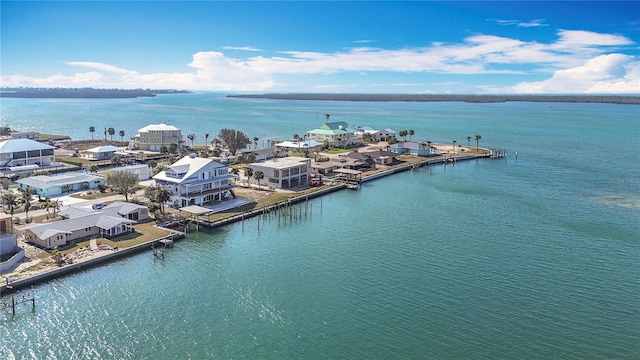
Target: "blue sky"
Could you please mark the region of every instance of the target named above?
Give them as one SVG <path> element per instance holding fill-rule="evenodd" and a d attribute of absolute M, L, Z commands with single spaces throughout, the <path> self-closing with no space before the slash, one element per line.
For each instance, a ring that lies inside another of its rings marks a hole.
<path fill-rule="evenodd" d="M 260 93 L 278 92 L 492 94 L 503 93 L 640 94 L 640 3 L 634 1 L 612 2 L 576 1 L 565 2 L 481 1 L 340 2 L 280 1 L 272 2 L 222 1 L 180 2 L 165 1 L 101 2 L 9 1 L 1 0 L 0 86 L 158 88 Z"/>

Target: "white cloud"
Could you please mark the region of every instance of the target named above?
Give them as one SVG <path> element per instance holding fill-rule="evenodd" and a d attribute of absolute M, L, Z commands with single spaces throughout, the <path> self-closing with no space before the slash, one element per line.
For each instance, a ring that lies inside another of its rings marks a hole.
<path fill-rule="evenodd" d="M 91 68 L 96 70 L 115 73 L 120 74 L 135 74 L 136 72 L 123 69 L 111 65 L 95 62 L 86 62 L 73 61 L 69 62 L 65 62 L 69 65 L 74 66 Z"/>
<path fill-rule="evenodd" d="M 528 21 L 512 20 L 506 20 L 500 19 L 496 20 L 488 19 L 488 21 L 494 21 L 499 24 L 502 25 L 509 25 L 521 27 L 533 27 L 548 26 L 548 24 L 544 23 L 544 19 L 536 19 Z"/>
<path fill-rule="evenodd" d="M 620 54 L 609 54 L 599 56 L 589 60 L 581 66 L 569 69 L 559 70 L 548 80 L 536 82 L 524 82 L 505 90 L 509 92 L 520 93 L 563 93 L 622 94 L 626 93 L 633 94 L 640 94 L 640 63 L 632 56 Z"/>
<path fill-rule="evenodd" d="M 250 47 L 240 47 L 226 46 L 222 48 L 226 50 L 236 50 L 254 52 L 260 52 L 264 50 L 262 50 L 258 48 Z"/>
<path fill-rule="evenodd" d="M 386 49 L 367 47 L 356 47 L 333 53 L 306 51 L 283 51 L 274 56 L 251 56 L 244 58 L 235 58 L 216 51 L 196 52 L 188 66 L 193 70 L 173 73 L 142 73 L 98 62 L 68 61 L 67 65 L 92 69 L 86 73 L 58 74 L 43 78 L 35 78 L 23 75 L 2 75 L 1 80 L 2 86 L 41 86 L 149 88 L 174 88 L 198 90 L 245 91 L 267 91 L 275 88 L 300 89 L 315 85 L 308 82 L 327 84 L 330 75 L 342 73 L 363 74 L 361 87 L 381 83 L 381 74 L 402 73 L 452 75 L 523 74 L 549 74 L 549 80 L 537 82 L 522 82 L 508 90 L 518 92 L 638 92 L 638 63 L 633 57 L 621 54 L 603 55 L 607 49 L 633 45 L 632 41 L 624 36 L 572 30 L 559 30 L 557 42 L 543 43 L 484 34 L 471 35 L 459 43 L 436 43 L 420 48 Z M 225 47 L 226 50 L 261 51 L 252 47 Z M 293 84 L 297 75 L 305 79 L 305 84 Z M 276 79 L 287 76 L 288 84 L 281 84 Z M 477 85 L 477 89 L 491 89 L 491 84 Z"/>

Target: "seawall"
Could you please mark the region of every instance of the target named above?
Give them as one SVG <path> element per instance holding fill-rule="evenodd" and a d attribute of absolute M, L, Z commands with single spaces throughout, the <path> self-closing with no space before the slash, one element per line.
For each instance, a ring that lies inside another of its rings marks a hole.
<path fill-rule="evenodd" d="M 162 239 L 156 239 L 125 248 L 120 248 L 112 252 L 88 259 L 72 264 L 66 265 L 37 275 L 14 281 L 9 284 L 0 285 L 0 296 L 8 294 L 42 282 L 84 270 L 84 269 L 94 267 L 113 260 L 128 256 L 150 249 L 151 246 L 159 242 Z M 172 230 L 172 234 L 168 236 L 175 240 L 184 238 L 185 234 Z M 168 237 L 163 237 L 163 239 Z"/>

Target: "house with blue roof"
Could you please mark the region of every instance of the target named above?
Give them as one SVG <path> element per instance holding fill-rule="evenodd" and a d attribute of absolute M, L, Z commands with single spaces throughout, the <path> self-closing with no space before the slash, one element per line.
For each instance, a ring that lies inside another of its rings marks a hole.
<path fill-rule="evenodd" d="M 54 147 L 40 142 L 25 138 L 19 139 L 8 139 L 0 142 L 0 167 L 9 168 L 13 167 L 17 168 L 23 166 L 34 166 L 43 167 L 55 165 Z"/>

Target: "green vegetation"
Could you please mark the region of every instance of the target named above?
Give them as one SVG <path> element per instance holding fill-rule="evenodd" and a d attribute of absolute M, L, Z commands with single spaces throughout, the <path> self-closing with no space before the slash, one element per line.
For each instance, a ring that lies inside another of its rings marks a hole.
<path fill-rule="evenodd" d="M 326 153 L 331 154 L 337 154 L 349 152 L 352 150 L 341 148 L 336 148 L 334 149 L 329 149 L 325 151 Z"/>

